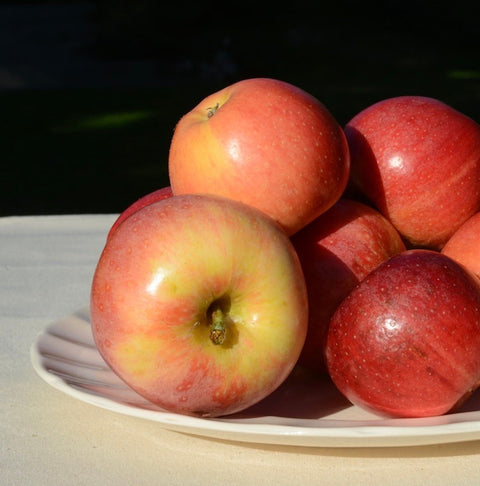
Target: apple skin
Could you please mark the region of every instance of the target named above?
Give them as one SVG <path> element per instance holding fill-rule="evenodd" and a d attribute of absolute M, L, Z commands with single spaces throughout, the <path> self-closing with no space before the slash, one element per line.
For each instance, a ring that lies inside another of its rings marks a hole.
<path fill-rule="evenodd" d="M 470 118 L 442 102 L 432 98 L 417 96 L 401 96 L 383 100 L 368 107 L 352 118 L 344 128 L 350 148 L 351 168 L 349 187 L 367 197 L 392 223 L 411 247 L 420 247 L 439 250 L 462 223 L 480 209 L 480 125 Z"/>
<path fill-rule="evenodd" d="M 307 286 L 309 301 L 309 323 L 306 341 L 299 360 L 300 364 L 318 373 L 326 373 L 324 354 L 329 322 L 339 304 L 360 281 L 378 265 L 392 256 L 405 251 L 405 245 L 393 225 L 375 209 L 355 200 L 341 198 L 335 205 L 304 228 L 291 237 L 293 243 L 301 262 Z"/>
<path fill-rule="evenodd" d="M 100 353 L 115 373 L 143 397 L 169 411 L 189 415 L 213 417 L 237 412 L 264 398 L 283 382 L 295 365 L 304 343 L 308 321 L 308 302 L 305 282 L 298 257 L 288 237 L 274 221 L 259 210 L 226 198 L 201 195 L 183 195 L 165 199 L 141 208 L 122 223 L 107 241 L 96 268 L 91 288 L 91 316 L 94 339 Z M 226 328 L 225 340 L 214 343 L 217 334 L 210 329 L 215 309 L 219 310 Z"/>
<path fill-rule="evenodd" d="M 350 166 L 348 145 L 341 126 L 323 104 L 311 95 L 298 87 L 279 80 L 267 78 L 253 78 L 240 81 L 208 96 L 178 121 L 172 138 L 169 153 L 169 177 L 174 194 L 196 193 L 215 194 L 238 200 L 262 210 L 278 222 L 290 236 L 329 208 L 340 198 L 347 184 Z"/>
<path fill-rule="evenodd" d="M 170 186 L 166 186 L 145 195 L 136 200 L 123 211 L 122 211 L 118 217 L 114 222 L 109 231 L 107 238 L 109 238 L 111 235 L 124 220 L 132 214 L 137 211 L 143 207 L 160 200 L 168 198 L 173 196 L 172 190 Z"/>
<path fill-rule="evenodd" d="M 353 403 L 379 415 L 398 417 L 420 417 L 441 415 L 453 410 L 466 400 L 480 384 L 480 289 L 478 279 L 466 269 L 448 257 L 432 250 L 413 249 L 392 257 L 373 270 L 341 303 L 331 320 L 327 339 L 326 360 L 330 375 L 337 388 Z"/>
<path fill-rule="evenodd" d="M 472 272 L 480 279 L 480 213 L 476 213 L 458 228 L 456 232 L 452 235 L 443 248 L 441 252 L 468 268 Z"/>

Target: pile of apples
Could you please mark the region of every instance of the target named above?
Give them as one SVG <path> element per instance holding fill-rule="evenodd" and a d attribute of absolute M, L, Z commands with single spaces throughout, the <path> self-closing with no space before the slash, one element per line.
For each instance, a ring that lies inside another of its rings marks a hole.
<path fill-rule="evenodd" d="M 211 418 L 239 412 L 267 397 L 298 367 L 329 377 L 350 402 L 380 415 L 399 417 L 433 416 L 453 411 L 480 386 L 480 124 L 437 99 L 417 96 L 401 96 L 377 102 L 357 114 L 342 128 L 323 104 L 304 90 L 275 78 L 244 79 L 209 96 L 179 120 L 172 137 L 169 158 L 170 185 L 143 197 L 122 212 L 111 228 L 93 278 L 91 293 L 91 322 L 95 342 L 106 363 L 136 392 L 168 411 Z"/>

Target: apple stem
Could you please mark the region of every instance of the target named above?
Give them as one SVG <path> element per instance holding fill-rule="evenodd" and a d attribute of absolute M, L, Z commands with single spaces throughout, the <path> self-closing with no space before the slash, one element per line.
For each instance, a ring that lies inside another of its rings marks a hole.
<path fill-rule="evenodd" d="M 217 308 L 212 312 L 211 317 L 212 321 L 210 327 L 210 339 L 213 344 L 218 345 L 223 343 L 225 339 L 225 334 L 226 334 L 224 314 L 221 308 Z"/>
<path fill-rule="evenodd" d="M 208 107 L 207 110 L 207 118 L 210 118 L 215 114 L 219 107 L 219 103 L 216 103 L 216 105 L 212 107 Z"/>

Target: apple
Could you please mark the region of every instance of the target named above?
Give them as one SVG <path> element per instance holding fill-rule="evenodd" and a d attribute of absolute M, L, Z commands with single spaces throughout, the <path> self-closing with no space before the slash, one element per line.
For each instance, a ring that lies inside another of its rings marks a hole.
<path fill-rule="evenodd" d="M 109 231 L 107 238 L 109 238 L 111 235 L 124 220 L 129 216 L 141 208 L 150 204 L 153 202 L 167 198 L 172 197 L 173 194 L 170 186 L 166 186 L 161 188 L 147 194 L 141 197 L 135 201 L 124 210 L 120 214 L 113 224 Z"/>
<path fill-rule="evenodd" d="M 348 145 L 341 126 L 321 102 L 300 88 L 284 81 L 268 78 L 252 78 L 242 80 L 208 96 L 177 122 L 172 138 L 169 153 L 169 177 L 174 194 L 198 193 L 219 195 L 238 200 L 261 210 L 277 221 L 290 236 L 329 208 L 340 198 L 347 184 L 350 166 Z"/>
<path fill-rule="evenodd" d="M 338 305 L 359 282 L 378 265 L 390 257 L 402 252 L 406 249 L 401 237 L 391 223 L 375 209 L 355 200 L 341 198 L 335 205 L 293 236 L 291 238 L 301 262 L 307 286 L 309 302 L 309 324 L 305 344 L 298 363 L 318 373 L 326 373 L 324 357 L 325 344 L 330 320 Z"/>
<path fill-rule="evenodd" d="M 480 383 L 480 283 L 474 275 L 450 258 L 436 251 L 425 249 L 412 249 L 390 258 L 381 264 L 362 280 L 338 307 L 331 320 L 327 338 L 326 361 L 331 378 L 339 390 L 353 403 L 379 415 L 398 417 L 420 417 L 441 415 L 454 410 L 470 396 Z"/>
<path fill-rule="evenodd" d="M 441 251 L 444 255 L 448 256 L 466 267 L 478 277 L 480 278 L 480 213 L 475 213 L 472 217 L 462 224 L 450 238 L 444 246 Z"/>
<path fill-rule="evenodd" d="M 460 225 L 480 209 L 480 125 L 470 118 L 439 100 L 418 96 L 401 96 L 383 100 L 368 107 L 353 117 L 344 128 L 349 145 L 351 158 L 351 169 L 349 187 L 367 197 L 392 223 L 411 247 L 421 247 L 439 250 Z"/>
<path fill-rule="evenodd" d="M 181 195 L 157 201 L 138 210 L 124 221 L 107 241 L 96 267 L 91 289 L 91 311 L 92 331 L 97 348 L 109 366 L 122 380 L 143 397 L 168 411 L 189 415 L 213 417 L 237 412 L 263 399 L 282 383 L 296 364 L 304 342 L 308 321 L 308 302 L 305 282 L 298 257 L 288 236 L 272 219 L 257 209 L 225 197 L 201 195 Z"/>

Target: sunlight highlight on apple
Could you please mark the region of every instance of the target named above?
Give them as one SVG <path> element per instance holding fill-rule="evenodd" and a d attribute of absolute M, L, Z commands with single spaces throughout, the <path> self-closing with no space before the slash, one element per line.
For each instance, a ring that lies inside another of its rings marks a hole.
<path fill-rule="evenodd" d="M 241 161 L 241 153 L 240 144 L 238 140 L 237 139 L 233 139 L 229 141 L 229 142 L 227 150 L 229 155 L 230 155 L 231 159 L 237 162 Z"/>
<path fill-rule="evenodd" d="M 391 168 L 398 169 L 403 169 L 404 167 L 404 163 L 403 158 L 399 155 L 395 155 L 389 159 L 389 165 Z"/>
<path fill-rule="evenodd" d="M 152 277 L 151 281 L 149 283 L 146 288 L 147 292 L 151 295 L 155 295 L 158 291 L 158 288 L 161 284 L 165 278 L 167 273 L 164 268 L 158 268 Z"/>

